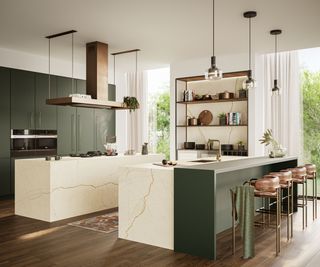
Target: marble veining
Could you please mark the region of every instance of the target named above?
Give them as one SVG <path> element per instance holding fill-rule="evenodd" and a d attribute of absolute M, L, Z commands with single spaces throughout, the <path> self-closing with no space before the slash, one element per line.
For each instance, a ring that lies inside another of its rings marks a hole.
<path fill-rule="evenodd" d="M 144 212 L 146 208 L 147 204 L 147 200 L 150 195 L 151 191 L 153 185 L 155 180 L 154 177 L 152 169 L 150 169 L 151 175 L 151 180 L 147 193 L 144 195 L 143 200 L 143 206 L 141 211 L 136 215 L 134 217 L 132 220 L 132 221 L 129 226 L 125 232 L 126 233 L 125 237 L 128 238 L 129 232 L 130 230 L 133 226 L 135 222 Z"/>
<path fill-rule="evenodd" d="M 15 168 L 15 214 L 23 216 L 46 221 L 51 222 L 94 212 L 118 207 L 118 185 L 119 177 L 125 175 L 125 169 L 123 166 L 135 164 L 158 162 L 164 157 L 158 154 L 145 155 L 106 157 L 83 159 L 64 158 L 60 161 L 52 161 L 48 162 L 43 159 L 34 159 L 16 160 Z"/>

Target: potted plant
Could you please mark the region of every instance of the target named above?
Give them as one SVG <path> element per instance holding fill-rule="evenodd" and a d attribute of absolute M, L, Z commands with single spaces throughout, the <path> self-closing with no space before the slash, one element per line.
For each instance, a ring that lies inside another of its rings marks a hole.
<path fill-rule="evenodd" d="M 140 105 L 136 97 L 131 97 L 127 96 L 125 97 L 124 98 L 124 106 L 128 108 L 129 108 L 130 112 L 134 111 L 139 108 Z"/>
<path fill-rule="evenodd" d="M 244 151 L 245 150 L 245 146 L 243 141 L 239 141 L 238 144 L 238 150 L 240 151 Z"/>
<path fill-rule="evenodd" d="M 226 113 L 221 113 L 218 115 L 219 121 L 219 125 L 226 125 Z"/>
<path fill-rule="evenodd" d="M 272 134 L 272 130 L 268 129 L 267 129 L 263 135 L 263 137 L 259 140 L 261 144 L 265 144 L 265 146 L 271 145 L 271 147 L 269 150 L 269 156 L 270 158 L 281 157 L 285 156 L 286 153 L 286 149 L 281 146 L 274 138 Z"/>

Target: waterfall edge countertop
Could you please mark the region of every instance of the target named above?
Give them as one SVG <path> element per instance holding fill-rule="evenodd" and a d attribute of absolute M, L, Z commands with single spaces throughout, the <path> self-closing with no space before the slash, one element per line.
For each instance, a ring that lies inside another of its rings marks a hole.
<path fill-rule="evenodd" d="M 163 155 L 159 154 L 142 155 L 138 154 L 127 156 L 123 155 L 115 156 L 104 156 L 85 158 L 64 157 L 60 160 L 55 160 L 47 161 L 43 158 L 25 159 L 19 159 L 15 160 L 15 214 L 44 221 L 51 222 L 103 210 L 112 209 L 118 207 L 118 182 L 124 171 L 123 167 L 129 164 L 135 164 L 159 162 L 163 159 Z"/>

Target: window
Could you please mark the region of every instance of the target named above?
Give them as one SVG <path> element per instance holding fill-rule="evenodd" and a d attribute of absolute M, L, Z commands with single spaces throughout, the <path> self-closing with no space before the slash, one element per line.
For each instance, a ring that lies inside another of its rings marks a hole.
<path fill-rule="evenodd" d="M 149 148 L 150 152 L 157 153 L 163 153 L 168 160 L 170 156 L 170 68 L 161 68 L 163 69 L 148 70 L 148 95 L 147 99 L 148 103 L 148 130 Z"/>
<path fill-rule="evenodd" d="M 303 99 L 303 139 L 304 153 L 303 157 L 305 163 L 310 162 L 315 164 L 319 170 L 320 166 L 320 60 L 319 62 L 320 54 L 320 48 L 314 48 L 299 51 L 299 55 L 301 64 L 301 88 Z"/>

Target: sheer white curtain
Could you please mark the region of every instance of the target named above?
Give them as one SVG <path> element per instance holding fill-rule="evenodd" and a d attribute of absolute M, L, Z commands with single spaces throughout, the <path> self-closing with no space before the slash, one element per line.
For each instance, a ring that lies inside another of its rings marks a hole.
<path fill-rule="evenodd" d="M 271 90 L 273 86 L 274 74 L 274 54 L 268 54 L 263 56 L 263 69 L 265 101 L 265 129 L 272 129 L 275 137 L 283 147 L 287 148 L 288 155 L 293 155 L 298 156 L 302 155 L 302 140 L 303 136 L 302 121 L 302 112 L 300 84 L 300 80 L 299 59 L 297 51 L 279 53 L 278 58 L 279 65 L 278 83 L 281 93 L 280 97 L 277 99 L 272 96 Z"/>
<path fill-rule="evenodd" d="M 140 108 L 136 110 L 131 112 L 127 110 L 127 133 L 126 137 L 127 139 L 128 149 L 132 149 L 137 152 L 141 152 L 141 148 L 143 143 L 148 141 L 148 132 L 147 101 L 147 72 L 138 72 L 137 77 L 137 87 L 135 83 L 136 77 L 136 72 L 129 72 L 125 74 L 125 85 L 128 96 L 132 96 L 136 97 L 140 104 Z"/>

